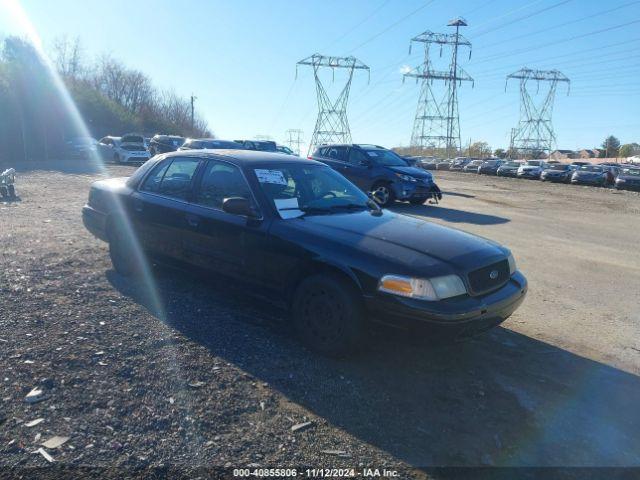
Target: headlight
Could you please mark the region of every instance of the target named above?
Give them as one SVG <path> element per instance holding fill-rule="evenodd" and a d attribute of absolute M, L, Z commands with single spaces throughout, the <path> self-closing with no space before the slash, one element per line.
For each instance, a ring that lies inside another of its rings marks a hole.
<path fill-rule="evenodd" d="M 618 178 L 617 180 L 616 178 L 616 182 L 620 183 L 624 183 L 626 180 L 622 178 Z"/>
<path fill-rule="evenodd" d="M 512 254 L 510 253 L 509 252 L 508 259 L 508 260 L 510 275 L 513 275 L 516 271 L 517 269 L 515 260 Z"/>
<path fill-rule="evenodd" d="M 433 301 L 453 297 L 467 293 L 466 287 L 460 277 L 456 275 L 449 275 L 427 279 L 414 278 L 395 275 L 384 275 L 377 286 L 379 291 L 410 298 Z"/>
<path fill-rule="evenodd" d="M 407 182 L 411 182 L 413 183 L 417 182 L 417 179 L 408 175 L 397 173 L 396 172 L 396 176 L 400 178 L 402 180 Z"/>

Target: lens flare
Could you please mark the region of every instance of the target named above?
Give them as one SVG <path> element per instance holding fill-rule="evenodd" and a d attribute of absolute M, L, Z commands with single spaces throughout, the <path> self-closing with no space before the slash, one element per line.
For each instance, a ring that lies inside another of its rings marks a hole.
<path fill-rule="evenodd" d="M 63 101 L 64 106 L 71 118 L 74 126 L 81 135 L 87 137 L 92 136 L 81 114 L 77 108 L 67 88 L 44 49 L 42 41 L 23 8 L 17 0 L 0 0 L 0 10 L 7 12 L 9 17 L 20 29 L 33 46 L 43 65 L 57 93 Z M 143 293 L 150 304 L 150 309 L 153 313 L 164 321 L 166 317 L 163 303 L 149 265 L 143 252 L 132 224 L 127 214 L 126 210 L 119 197 L 115 197 L 113 203 L 117 210 L 116 215 L 122 220 L 123 232 L 128 238 L 133 249 L 131 253 L 142 267 L 142 274 L 140 280 Z M 97 152 L 90 152 L 90 164 L 103 174 L 108 174 L 106 167 Z"/>

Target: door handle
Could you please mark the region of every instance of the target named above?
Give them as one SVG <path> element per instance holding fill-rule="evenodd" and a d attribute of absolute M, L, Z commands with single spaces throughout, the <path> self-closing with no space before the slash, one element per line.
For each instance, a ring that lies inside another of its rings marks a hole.
<path fill-rule="evenodd" d="M 197 216 L 191 214 L 187 214 L 185 218 L 189 226 L 194 227 L 198 227 L 200 222 L 200 218 Z"/>

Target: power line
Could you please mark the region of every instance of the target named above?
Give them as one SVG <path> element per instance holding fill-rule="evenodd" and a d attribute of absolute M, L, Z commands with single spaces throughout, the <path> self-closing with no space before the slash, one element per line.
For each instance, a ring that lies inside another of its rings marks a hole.
<path fill-rule="evenodd" d="M 510 42 L 542 33 L 571 25 L 585 20 L 594 18 L 633 5 L 640 3 L 639 1 L 633 1 L 616 7 L 579 18 L 572 21 L 560 23 L 550 27 L 510 38 Z M 495 42 L 487 45 L 483 45 L 484 48 L 492 47 L 498 45 L 503 45 L 504 42 Z"/>
<path fill-rule="evenodd" d="M 385 0 L 370 14 L 363 19 L 355 25 L 349 29 L 344 34 L 340 36 L 321 50 L 325 51 L 331 47 L 349 35 L 353 31 L 360 27 L 374 16 L 388 4 L 391 0 Z"/>
<path fill-rule="evenodd" d="M 573 0 L 564 0 L 552 5 L 528 14 L 508 22 L 474 35 L 474 39 L 481 36 L 512 25 L 514 23 L 527 19 L 545 12 L 563 5 Z"/>
<path fill-rule="evenodd" d="M 593 31 L 582 34 L 564 38 L 559 40 L 522 49 L 498 53 L 477 59 L 475 61 L 490 61 L 496 59 L 500 59 L 505 57 L 543 48 L 549 46 L 557 46 L 558 44 L 567 42 L 610 31 L 621 28 L 638 23 L 640 23 L 640 19 L 636 19 L 631 21 L 616 25 Z"/>
<path fill-rule="evenodd" d="M 433 3 L 436 0 L 428 0 L 425 4 L 409 13 L 387 27 L 381 31 L 369 38 L 347 53 L 352 53 L 367 44 L 376 39 L 385 33 L 417 13 Z"/>

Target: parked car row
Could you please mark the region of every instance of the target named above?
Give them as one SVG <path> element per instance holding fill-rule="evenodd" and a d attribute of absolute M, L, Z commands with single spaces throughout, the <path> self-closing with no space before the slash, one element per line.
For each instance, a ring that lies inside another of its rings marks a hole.
<path fill-rule="evenodd" d="M 209 138 L 188 138 L 172 135 L 156 135 L 151 138 L 132 133 L 121 136 L 106 136 L 98 140 L 91 137 L 79 137 L 73 138 L 66 143 L 68 157 L 74 159 L 87 159 L 97 154 L 104 161 L 122 164 L 141 164 L 155 155 L 177 151 L 208 149 L 231 149 L 264 151 L 284 153 L 290 155 L 295 155 L 291 149 L 269 140 L 224 140 Z"/>
<path fill-rule="evenodd" d="M 584 161 L 576 161 L 570 164 L 563 164 L 558 162 L 541 160 L 507 160 L 491 158 L 481 159 L 462 157 L 450 160 L 444 160 L 427 157 L 415 159 L 415 165 L 426 170 L 444 170 L 529 179 L 537 179 L 543 181 L 599 186 L 604 187 L 614 187 L 618 189 L 640 190 L 640 166 L 631 164 L 619 164 L 608 162 L 594 164 Z"/>

